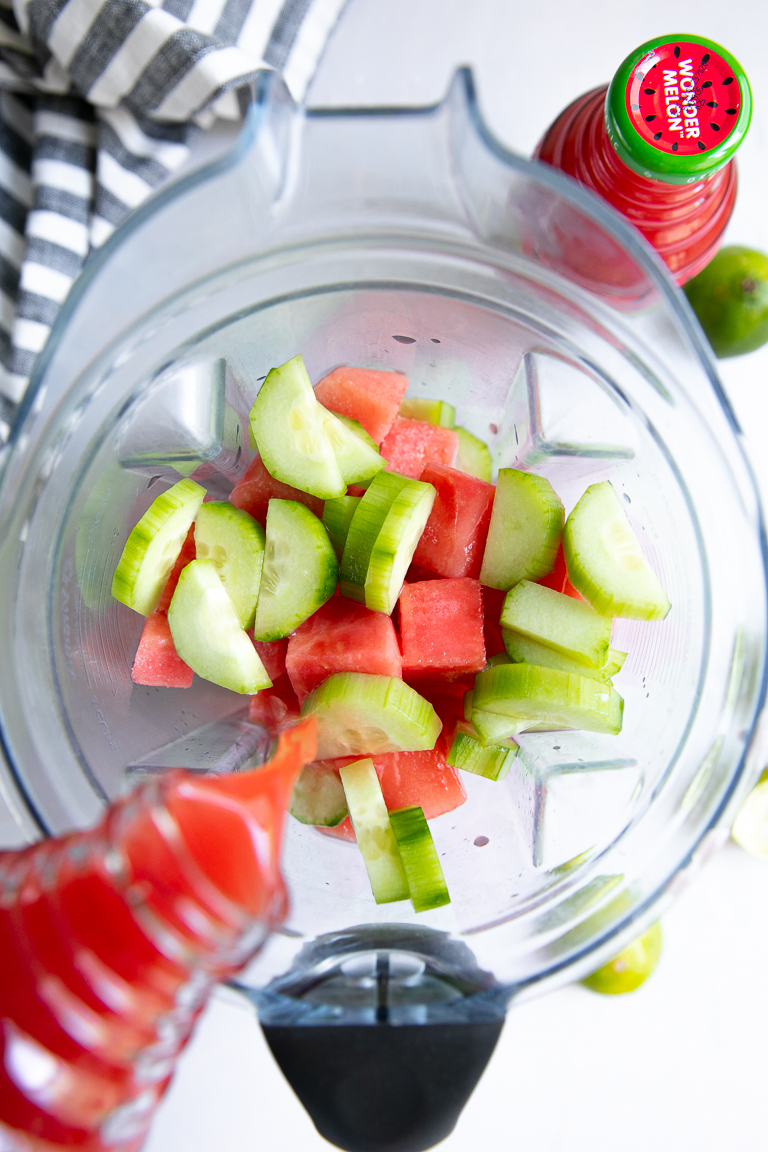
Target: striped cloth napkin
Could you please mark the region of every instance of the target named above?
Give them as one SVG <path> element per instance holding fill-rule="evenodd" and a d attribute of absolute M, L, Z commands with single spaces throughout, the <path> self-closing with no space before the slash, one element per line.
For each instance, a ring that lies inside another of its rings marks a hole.
<path fill-rule="evenodd" d="M 55 318 L 90 250 L 104 243 L 119 223 L 188 159 L 192 133 L 211 126 L 217 118 L 238 119 L 241 113 L 238 91 L 264 66 L 280 69 L 296 101 L 302 100 L 345 0 L 13 0 L 0 0 L 0 445 L 5 442 L 36 358 L 47 338 Z"/>

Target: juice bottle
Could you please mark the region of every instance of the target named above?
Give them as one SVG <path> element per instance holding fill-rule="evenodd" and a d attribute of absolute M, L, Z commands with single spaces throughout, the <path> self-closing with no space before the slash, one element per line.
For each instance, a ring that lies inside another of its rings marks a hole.
<path fill-rule="evenodd" d="M 692 277 L 712 259 L 733 208 L 737 184 L 735 163 L 732 158 L 748 130 L 752 106 L 750 87 L 741 66 L 724 48 L 702 37 L 686 35 L 654 39 L 645 43 L 624 60 L 609 86 L 599 87 L 575 100 L 552 124 L 535 150 L 535 157 L 560 169 L 605 199 L 639 229 L 658 252 L 680 285 Z"/>
<path fill-rule="evenodd" d="M 199 777 L 177 770 L 144 782 L 132 793 L 112 805 L 96 828 L 0 855 L 0 1147 L 6 1152 L 49 1152 L 58 1147 L 87 1152 L 136 1152 L 213 983 L 238 971 L 285 915 L 286 896 L 279 868 L 279 847 L 284 814 L 298 769 L 315 754 L 314 720 L 284 732 L 274 758 L 261 769 L 222 777 Z"/>

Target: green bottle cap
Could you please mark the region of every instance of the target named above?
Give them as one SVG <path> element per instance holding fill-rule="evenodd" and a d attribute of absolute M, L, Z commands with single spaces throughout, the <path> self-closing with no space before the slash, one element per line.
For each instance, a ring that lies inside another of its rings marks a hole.
<path fill-rule="evenodd" d="M 605 114 L 608 135 L 620 159 L 641 175 L 673 184 L 694 183 L 713 173 L 730 160 L 748 130 L 752 109 L 752 97 L 746 74 L 731 54 L 708 38 L 685 36 L 657 38 L 642 45 L 624 61 L 613 78 L 606 97 Z"/>

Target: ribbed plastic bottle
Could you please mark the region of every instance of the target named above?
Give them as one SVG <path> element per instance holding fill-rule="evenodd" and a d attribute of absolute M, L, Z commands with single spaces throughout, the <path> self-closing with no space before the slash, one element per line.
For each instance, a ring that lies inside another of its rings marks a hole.
<path fill-rule="evenodd" d="M 734 206 L 737 184 L 734 156 L 750 125 L 752 106 L 750 86 L 742 67 L 724 48 L 700 36 L 683 35 L 658 38 L 644 43 L 623 62 L 609 86 L 599 87 L 575 100 L 548 129 L 535 151 L 535 157 L 565 172 L 605 199 L 631 222 L 657 250 L 679 284 L 685 283 L 713 258 Z"/>
<path fill-rule="evenodd" d="M 60 1147 L 79 1152 L 137 1152 L 180 1053 L 214 983 L 237 972 L 285 915 L 286 896 L 278 865 L 283 818 L 297 771 L 315 752 L 314 721 L 284 732 L 273 760 L 255 771 L 219 777 L 201 777 L 177 770 L 149 780 L 111 806 L 97 828 L 0 855 L 0 1149 L 4 1152 L 51 1152 Z"/>

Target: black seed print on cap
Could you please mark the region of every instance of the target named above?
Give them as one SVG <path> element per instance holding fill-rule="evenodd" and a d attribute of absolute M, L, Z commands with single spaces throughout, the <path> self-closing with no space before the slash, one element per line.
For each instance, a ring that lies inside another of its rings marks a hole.
<path fill-rule="evenodd" d="M 720 126 L 714 122 L 710 122 L 710 127 L 715 131 L 720 131 Z"/>
<path fill-rule="evenodd" d="M 712 82 L 708 80 L 704 82 L 703 82 L 701 86 L 702 89 L 707 88 L 712 86 Z"/>
<path fill-rule="evenodd" d="M 734 78 L 732 77 L 728 77 L 722 81 L 723 85 L 728 85 L 734 82 Z"/>
<path fill-rule="evenodd" d="M 710 58 L 710 54 L 709 53 L 705 53 L 703 57 L 702 56 L 701 65 L 705 65 L 709 62 Z"/>
<path fill-rule="evenodd" d="M 697 143 L 698 148 L 701 150 L 705 150 L 705 146 L 703 142 L 699 140 Z"/>
<path fill-rule="evenodd" d="M 717 102 L 715 101 L 709 101 L 705 103 L 707 107 L 713 108 L 717 107 Z"/>
<path fill-rule="evenodd" d="M 644 94 L 648 95 L 652 95 L 656 94 L 656 90 L 651 88 L 645 88 L 644 90 Z"/>
<path fill-rule="evenodd" d="M 653 114 L 645 117 L 646 122 L 651 122 L 656 119 L 656 118 L 655 114 Z"/>
<path fill-rule="evenodd" d="M 728 108 L 730 109 L 726 109 L 726 115 L 732 116 L 737 114 L 737 110 L 734 108 Z"/>
<path fill-rule="evenodd" d="M 660 139 L 662 135 L 662 132 L 658 132 L 654 134 L 653 139 L 656 140 Z"/>
<path fill-rule="evenodd" d="M 676 46 L 674 50 L 674 55 L 676 59 L 680 57 L 681 51 L 680 47 Z"/>
<path fill-rule="evenodd" d="M 673 151 L 677 151 L 678 149 L 678 143 L 676 142 L 675 141 L 672 145 L 672 149 Z"/>

